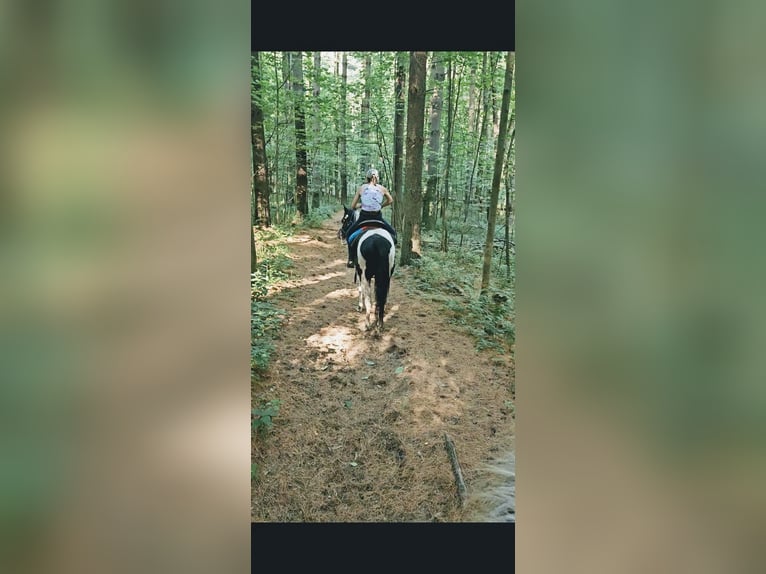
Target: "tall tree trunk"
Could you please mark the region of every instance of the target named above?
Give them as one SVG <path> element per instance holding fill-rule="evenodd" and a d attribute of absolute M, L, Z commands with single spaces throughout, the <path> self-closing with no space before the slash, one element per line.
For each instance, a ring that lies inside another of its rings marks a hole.
<path fill-rule="evenodd" d="M 254 226 L 252 225 L 250 226 L 251 230 L 251 274 L 256 272 L 257 268 L 257 256 L 255 242 Z"/>
<path fill-rule="evenodd" d="M 292 166 L 290 158 L 283 158 L 287 165 L 276 175 L 278 184 L 282 186 L 284 198 L 284 208 L 283 221 L 287 221 L 291 217 L 291 213 L 295 208 L 295 190 L 291 188 L 290 171 Z M 282 52 L 282 83 L 286 88 L 286 111 L 285 115 L 289 117 L 291 107 L 293 106 L 294 95 L 292 93 L 291 68 L 292 52 Z M 289 148 L 289 140 L 285 142 L 285 148 Z"/>
<path fill-rule="evenodd" d="M 409 265 L 412 259 L 421 256 L 421 236 L 422 184 L 425 101 L 426 52 L 410 52 L 409 81 L 407 113 L 407 123 L 405 187 L 406 200 L 401 248 L 401 266 Z"/>
<path fill-rule="evenodd" d="M 293 102 L 295 115 L 295 142 L 296 164 L 296 189 L 297 209 L 299 214 L 304 217 L 308 214 L 308 181 L 304 101 L 304 92 L 302 62 L 302 52 L 294 52 L 292 56 L 291 69 L 292 89 L 294 98 Z"/>
<path fill-rule="evenodd" d="M 336 200 L 340 201 L 341 197 L 340 167 L 341 155 L 341 141 L 340 130 L 336 131 L 335 147 L 335 160 L 333 163 L 334 197 Z M 339 84 L 340 76 L 340 56 L 339 52 L 335 52 L 335 79 Z M 341 109 L 340 114 L 344 113 Z"/>
<path fill-rule="evenodd" d="M 492 116 L 492 138 L 494 139 L 498 137 L 499 133 L 499 117 L 497 105 L 497 98 L 494 79 L 500 61 L 502 57 L 502 52 L 497 52 L 494 57 L 492 68 L 491 94 Z"/>
<path fill-rule="evenodd" d="M 342 69 L 340 101 L 340 127 L 341 167 L 340 165 L 341 179 L 340 187 L 341 193 L 341 204 L 346 206 L 348 202 L 348 171 L 347 169 L 348 163 L 346 123 L 347 99 L 347 77 L 348 61 L 347 54 L 344 50 L 342 57 Z"/>
<path fill-rule="evenodd" d="M 495 102 L 495 75 L 502 52 L 487 53 L 488 66 L 485 77 L 484 102 L 484 124 L 486 131 L 484 137 L 483 150 L 479 157 L 476 192 L 476 198 L 478 202 L 477 216 L 484 210 L 484 220 L 489 216 L 486 206 L 486 183 L 487 178 L 484 174 L 490 170 L 493 162 L 492 156 L 493 144 L 499 129 L 496 125 L 498 120 Z"/>
<path fill-rule="evenodd" d="M 367 51 L 364 58 L 364 93 L 361 108 L 361 131 L 362 151 L 360 159 L 360 173 L 364 174 L 371 165 L 371 157 L 369 149 L 370 119 L 371 77 L 371 54 Z"/>
<path fill-rule="evenodd" d="M 482 131 L 479 148 L 476 157 L 474 185 L 471 186 L 472 197 L 471 201 L 478 207 L 473 216 L 478 220 L 478 216 L 484 209 L 484 190 L 485 172 L 489 169 L 486 165 L 486 160 L 491 157 L 491 134 L 492 130 L 490 101 L 492 80 L 492 66 L 490 62 L 491 56 L 489 52 L 484 52 L 482 71 Z"/>
<path fill-rule="evenodd" d="M 275 130 L 274 137 L 275 141 L 274 146 L 274 171 L 271 175 L 272 181 L 272 189 L 276 189 L 277 204 L 275 209 L 277 221 L 279 222 L 284 221 L 284 214 L 280 218 L 279 209 L 279 188 L 278 184 L 280 152 L 280 98 L 281 86 L 277 54 L 278 53 L 274 52 L 274 79 L 276 88 L 275 105 Z"/>
<path fill-rule="evenodd" d="M 397 229 L 402 228 L 404 215 L 402 190 L 403 186 L 402 168 L 403 164 L 405 96 L 405 81 L 406 75 L 405 68 L 407 53 L 401 51 L 396 53 L 395 90 L 394 139 L 394 158 L 393 191 L 394 203 L 392 208 L 393 214 L 393 226 Z"/>
<path fill-rule="evenodd" d="M 423 203 L 423 224 L 425 229 L 432 230 L 435 226 L 435 209 L 433 205 L 437 194 L 438 170 L 438 164 L 441 138 L 442 88 L 444 77 L 444 66 L 440 56 L 437 52 L 433 58 L 431 70 L 433 92 L 431 103 L 429 130 L 429 154 L 427 164 L 427 178 L 426 191 Z"/>
<path fill-rule="evenodd" d="M 449 61 L 448 72 L 448 99 L 447 122 L 447 139 L 446 162 L 443 191 L 443 195 L 441 203 L 441 241 L 440 250 L 445 253 L 448 251 L 448 217 L 447 213 L 449 198 L 449 194 L 450 172 L 452 160 L 452 145 L 456 111 L 459 98 L 461 82 L 459 78 L 457 84 L 457 90 L 455 87 L 455 74 L 454 59 L 452 56 Z M 453 100 L 455 103 L 453 107 Z"/>
<path fill-rule="evenodd" d="M 503 91 L 500 120 L 500 130 L 498 136 L 490 200 L 487 233 L 484 251 L 481 285 L 481 292 L 485 293 L 489 285 L 495 226 L 500 183 L 505 152 L 505 145 L 510 103 L 511 89 L 514 64 L 513 53 L 509 51 L 506 56 L 505 81 Z"/>
<path fill-rule="evenodd" d="M 311 180 L 312 188 L 312 201 L 311 205 L 313 209 L 319 208 L 320 203 L 321 177 L 321 171 L 318 165 L 318 157 L 320 146 L 320 128 L 319 107 L 320 85 L 321 57 L 321 52 L 315 50 L 314 55 L 314 71 L 313 96 L 312 100 L 313 104 L 313 124 L 314 146 L 313 159 L 311 164 L 312 170 L 312 176 Z"/>
<path fill-rule="evenodd" d="M 264 129 L 263 112 L 261 102 L 263 97 L 261 79 L 260 52 L 252 52 L 253 70 L 252 75 L 253 95 L 251 102 L 251 135 L 255 204 L 255 224 L 261 226 L 271 226 L 270 205 L 270 194 L 266 150 L 266 143 Z"/>
<path fill-rule="evenodd" d="M 512 207 L 511 196 L 514 185 L 514 180 L 513 167 L 511 163 L 512 150 L 515 136 L 515 125 L 511 130 L 510 140 L 506 160 L 506 177 L 505 226 L 505 261 L 507 274 L 507 278 L 510 282 L 511 273 L 510 266 L 510 251 L 512 238 L 510 233 L 512 222 L 511 213 Z"/>
<path fill-rule="evenodd" d="M 514 100 L 515 78 L 515 53 L 512 53 L 512 57 L 514 72 L 511 87 L 511 108 L 509 112 L 510 116 L 509 121 L 511 125 L 510 138 L 505 164 L 506 182 L 506 206 L 505 213 L 506 217 L 505 228 L 505 253 L 506 273 L 509 284 L 511 279 L 510 251 L 514 236 L 515 215 L 513 211 L 514 204 L 513 199 L 515 184 L 515 169 L 513 152 L 515 136 L 515 109 Z"/>

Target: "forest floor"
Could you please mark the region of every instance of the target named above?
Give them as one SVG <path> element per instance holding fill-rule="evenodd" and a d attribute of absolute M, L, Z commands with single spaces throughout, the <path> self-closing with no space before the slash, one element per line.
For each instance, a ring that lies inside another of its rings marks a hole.
<path fill-rule="evenodd" d="M 347 248 L 337 236 L 342 211 L 318 227 L 289 237 L 290 278 L 277 285 L 269 300 L 286 311 L 269 369 L 253 389 L 253 404 L 277 398 L 281 404 L 269 433 L 252 439 L 252 459 L 258 471 L 252 483 L 251 516 L 252 522 L 457 522 L 482 521 L 482 510 L 473 497 L 463 506 L 459 501 L 454 473 L 445 445 L 445 432 L 453 440 L 469 495 L 487 488 L 493 479 L 486 466 L 513 449 L 515 423 L 510 391 L 514 365 L 511 356 L 492 349 L 477 351 L 474 339 L 450 324 L 444 306 L 416 294 L 409 279 L 416 270 L 397 266 L 392 281 L 382 333 L 378 336 L 364 330 L 365 316 L 357 311 L 357 288 L 353 281 L 354 271 L 345 267 Z"/>

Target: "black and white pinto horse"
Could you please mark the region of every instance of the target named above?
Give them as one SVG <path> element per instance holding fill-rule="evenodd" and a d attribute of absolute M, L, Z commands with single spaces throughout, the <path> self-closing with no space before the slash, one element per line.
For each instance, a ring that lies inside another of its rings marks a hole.
<path fill-rule="evenodd" d="M 366 311 L 366 326 L 368 330 L 374 327 L 378 330 L 382 329 L 386 304 L 390 287 L 390 282 L 395 266 L 395 243 L 390 233 L 385 229 L 377 227 L 375 220 L 369 220 L 369 227 L 366 220 L 363 229 L 353 234 L 352 241 L 357 240 L 354 282 L 359 278 L 359 296 L 358 311 Z M 347 232 L 359 217 L 360 209 L 354 210 L 349 209 L 344 206 L 344 214 L 338 234 L 343 239 L 348 241 Z M 376 318 L 372 319 L 372 279 L 375 279 L 375 302 Z"/>

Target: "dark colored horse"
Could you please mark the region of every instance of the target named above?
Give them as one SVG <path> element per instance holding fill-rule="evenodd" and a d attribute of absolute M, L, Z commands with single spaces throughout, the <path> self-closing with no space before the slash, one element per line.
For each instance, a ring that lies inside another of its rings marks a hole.
<path fill-rule="evenodd" d="M 386 303 L 390 287 L 390 282 L 395 266 L 395 244 L 391 234 L 374 220 L 365 221 L 357 237 L 352 237 L 351 241 L 356 241 L 356 262 L 354 278 L 354 283 L 359 278 L 359 297 L 358 310 L 366 310 L 366 326 L 369 330 L 373 326 L 378 330 L 382 329 Z M 344 207 L 344 214 L 338 234 L 343 239 L 348 241 L 347 232 L 357 220 L 360 210 L 352 210 Z M 373 277 L 375 281 L 375 296 L 376 318 L 373 325 L 372 318 L 372 303 L 371 298 Z"/>

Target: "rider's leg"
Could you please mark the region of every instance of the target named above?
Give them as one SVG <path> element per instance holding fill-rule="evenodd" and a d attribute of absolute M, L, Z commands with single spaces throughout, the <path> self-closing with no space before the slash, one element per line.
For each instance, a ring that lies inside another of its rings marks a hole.
<path fill-rule="evenodd" d="M 355 241 L 353 242 L 349 242 L 348 245 L 348 254 L 347 267 L 349 268 L 353 268 L 355 267 L 354 258 L 354 247 Z"/>

